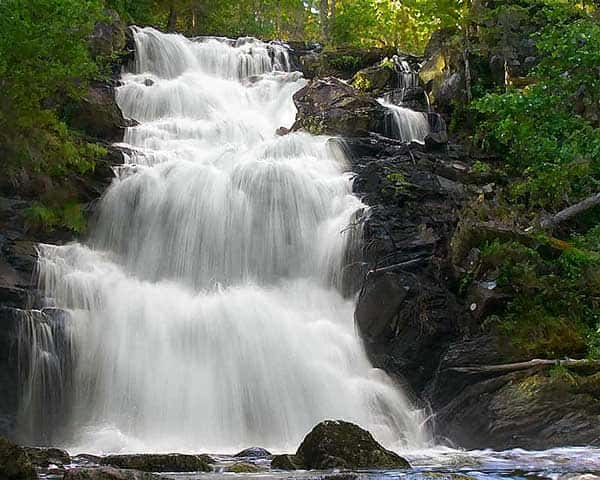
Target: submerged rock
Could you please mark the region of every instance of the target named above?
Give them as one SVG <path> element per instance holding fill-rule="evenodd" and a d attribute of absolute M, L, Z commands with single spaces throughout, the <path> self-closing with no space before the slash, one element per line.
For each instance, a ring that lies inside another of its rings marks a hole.
<path fill-rule="evenodd" d="M 33 480 L 38 478 L 37 474 L 25 450 L 0 436 L 0 479 L 5 480 Z"/>
<path fill-rule="evenodd" d="M 328 420 L 318 424 L 305 438 L 298 449 L 297 454 L 303 461 L 303 466 L 309 469 L 356 468 L 410 468 L 409 463 L 404 459 L 395 453 L 385 449 L 375 440 L 369 432 L 352 423 L 341 421 Z"/>
<path fill-rule="evenodd" d="M 101 464 L 105 465 L 109 465 L 120 468 L 133 469 L 148 472 L 193 472 L 200 471 L 209 472 L 212 470 L 210 463 L 215 462 L 207 455 L 190 455 L 173 453 L 171 454 L 139 454 L 117 455 L 110 455 L 101 459 Z"/>
<path fill-rule="evenodd" d="M 259 447 L 251 447 L 241 451 L 234 455 L 234 457 L 255 458 L 259 458 L 268 457 L 272 454 L 267 450 L 263 448 Z"/>
<path fill-rule="evenodd" d="M 111 467 L 101 467 L 97 468 L 80 468 L 66 471 L 63 480 L 158 480 L 166 478 L 164 477 L 146 472 L 136 470 L 124 469 L 119 469 Z"/>

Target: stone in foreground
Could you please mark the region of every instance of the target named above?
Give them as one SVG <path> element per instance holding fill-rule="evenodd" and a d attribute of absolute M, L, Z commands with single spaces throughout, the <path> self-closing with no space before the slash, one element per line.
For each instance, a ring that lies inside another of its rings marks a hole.
<path fill-rule="evenodd" d="M 241 458 L 262 458 L 271 456 L 271 453 L 267 450 L 261 447 L 251 447 L 243 450 L 234 455 L 234 457 Z"/>
<path fill-rule="evenodd" d="M 409 463 L 397 454 L 386 449 L 375 440 L 369 432 L 352 423 L 339 420 L 327 420 L 318 424 L 304 439 L 295 455 L 280 455 L 273 458 L 272 467 L 286 470 L 299 469 L 314 469 L 318 470 L 335 469 L 374 468 L 410 468 Z"/>
<path fill-rule="evenodd" d="M 161 476 L 146 472 L 136 470 L 124 469 L 118 469 L 111 467 L 100 467 L 98 468 L 84 468 L 69 470 L 66 472 L 63 480 L 160 480 L 166 478 Z"/>
<path fill-rule="evenodd" d="M 33 480 L 38 478 L 34 468 L 27 454 L 23 449 L 0 436 L 0 479 L 5 480 Z"/>
<path fill-rule="evenodd" d="M 143 454 L 121 455 L 112 455 L 102 458 L 101 464 L 121 468 L 138 470 L 146 472 L 195 472 L 199 471 L 210 472 L 212 460 L 208 455 L 189 455 L 172 453 L 174 454 Z"/>

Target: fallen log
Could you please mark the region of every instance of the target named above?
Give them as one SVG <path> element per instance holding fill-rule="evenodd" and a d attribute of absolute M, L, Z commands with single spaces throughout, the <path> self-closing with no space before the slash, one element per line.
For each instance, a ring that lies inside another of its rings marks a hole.
<path fill-rule="evenodd" d="M 533 368 L 546 368 L 554 366 L 563 366 L 569 368 L 589 368 L 600 369 L 600 360 L 578 359 L 566 359 L 561 359 L 563 360 L 535 359 L 529 361 L 505 364 L 489 365 L 467 366 L 449 367 L 447 370 L 470 374 L 487 373 L 509 373 L 515 371 L 525 370 Z"/>
<path fill-rule="evenodd" d="M 586 211 L 599 205 L 600 205 L 600 193 L 596 193 L 580 202 L 570 206 L 551 216 L 544 219 L 540 222 L 540 226 L 544 229 L 551 230 L 557 226 Z"/>

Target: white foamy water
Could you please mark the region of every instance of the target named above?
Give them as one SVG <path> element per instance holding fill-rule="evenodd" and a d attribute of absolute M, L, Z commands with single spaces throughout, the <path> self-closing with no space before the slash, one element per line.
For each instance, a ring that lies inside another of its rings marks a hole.
<path fill-rule="evenodd" d="M 409 108 L 393 104 L 380 97 L 379 103 L 388 109 L 388 115 L 386 119 L 386 129 L 389 135 L 393 138 L 401 140 L 404 142 L 411 142 L 424 143 L 426 137 L 430 132 L 430 127 L 427 113 L 415 111 Z"/>
<path fill-rule="evenodd" d="M 306 433 L 319 421 L 330 418 L 353 421 L 370 430 L 382 443 L 399 448 L 422 447 L 426 441 L 419 412 L 415 412 L 396 384 L 369 364 L 353 323 L 354 301 L 339 294 L 343 268 L 360 235 L 352 220 L 366 207 L 352 193 L 352 179 L 341 151 L 327 138 L 298 133 L 277 137 L 276 128 L 293 124 L 295 111 L 291 95 L 306 83 L 298 72 L 290 72 L 286 48 L 253 40 L 189 39 L 148 29 L 135 29 L 136 59 L 134 72 L 124 74 L 116 97 L 126 116 L 141 122 L 127 131 L 124 141 L 132 151 L 101 203 L 99 221 L 86 245 L 40 246 L 40 285 L 49 304 L 71 312 L 60 331 L 70 339 L 62 349 L 52 348 L 52 331 L 46 326 L 45 344 L 32 344 L 29 356 L 33 358 L 23 416 L 23 435 L 79 451 L 96 452 L 139 451 L 192 451 L 231 452 L 254 444 L 278 451 L 294 451 Z M 49 393 L 60 388 L 62 394 L 54 397 L 57 420 L 40 432 Z M 56 356 L 69 357 L 53 375 L 38 375 L 45 363 L 57 361 Z"/>

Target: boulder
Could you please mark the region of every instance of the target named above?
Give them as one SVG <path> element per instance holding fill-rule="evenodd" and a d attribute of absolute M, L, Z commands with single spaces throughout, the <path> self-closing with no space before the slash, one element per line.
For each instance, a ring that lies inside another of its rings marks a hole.
<path fill-rule="evenodd" d="M 39 478 L 25 450 L 0 436 L 0 478 L 3 480 L 33 480 Z"/>
<path fill-rule="evenodd" d="M 208 472 L 212 471 L 210 464 L 215 462 L 207 455 L 192 455 L 171 453 L 173 454 L 139 454 L 109 455 L 101 459 L 101 464 L 121 468 L 138 470 L 146 472 L 194 472 L 201 471 Z"/>
<path fill-rule="evenodd" d="M 114 87 L 110 84 L 106 82 L 95 81 L 90 83 L 88 90 L 81 100 L 68 106 L 66 112 L 70 125 L 75 128 L 83 131 L 89 135 L 107 141 L 112 141 L 117 142 L 123 140 L 124 129 L 132 123 L 126 120 L 120 108 L 116 103 Z"/>
<path fill-rule="evenodd" d="M 294 94 L 294 102 L 298 110 L 293 130 L 298 130 L 302 129 L 314 134 L 323 134 L 353 136 L 367 135 L 370 131 L 383 131 L 385 108 L 374 99 L 362 94 L 352 87 L 338 79 L 330 77 L 323 79 L 315 80 Z"/>
<path fill-rule="evenodd" d="M 22 448 L 27 454 L 32 464 L 39 468 L 46 468 L 52 465 L 55 465 L 60 467 L 71 463 L 70 455 L 64 450 L 56 448 L 26 447 Z"/>
<path fill-rule="evenodd" d="M 326 420 L 320 423 L 307 435 L 299 447 L 296 455 L 302 459 L 303 465 L 306 469 L 365 468 L 410 468 L 409 463 L 398 455 L 382 447 L 372 436 L 369 432 L 352 423 L 341 421 Z"/>
<path fill-rule="evenodd" d="M 259 447 L 251 447 L 241 451 L 234 455 L 234 457 L 240 458 L 262 458 L 271 456 L 271 453 L 267 450 L 263 448 Z"/>
<path fill-rule="evenodd" d="M 394 64 L 390 61 L 389 61 L 360 70 L 354 76 L 351 81 L 352 86 L 361 92 L 368 93 L 372 95 L 379 95 L 386 91 L 395 87 L 397 75 L 394 68 Z"/>
<path fill-rule="evenodd" d="M 127 469 L 118 469 L 111 467 L 100 467 L 96 468 L 79 468 L 66 471 L 63 480 L 160 480 L 166 478 L 151 473 Z"/>
<path fill-rule="evenodd" d="M 285 454 L 275 455 L 272 460 L 271 465 L 271 469 L 288 470 L 295 470 L 303 468 L 302 459 L 295 455 Z"/>
<path fill-rule="evenodd" d="M 236 473 L 254 473 L 264 471 L 264 469 L 254 464 L 246 462 L 239 462 L 229 466 L 226 469 L 227 472 Z"/>

